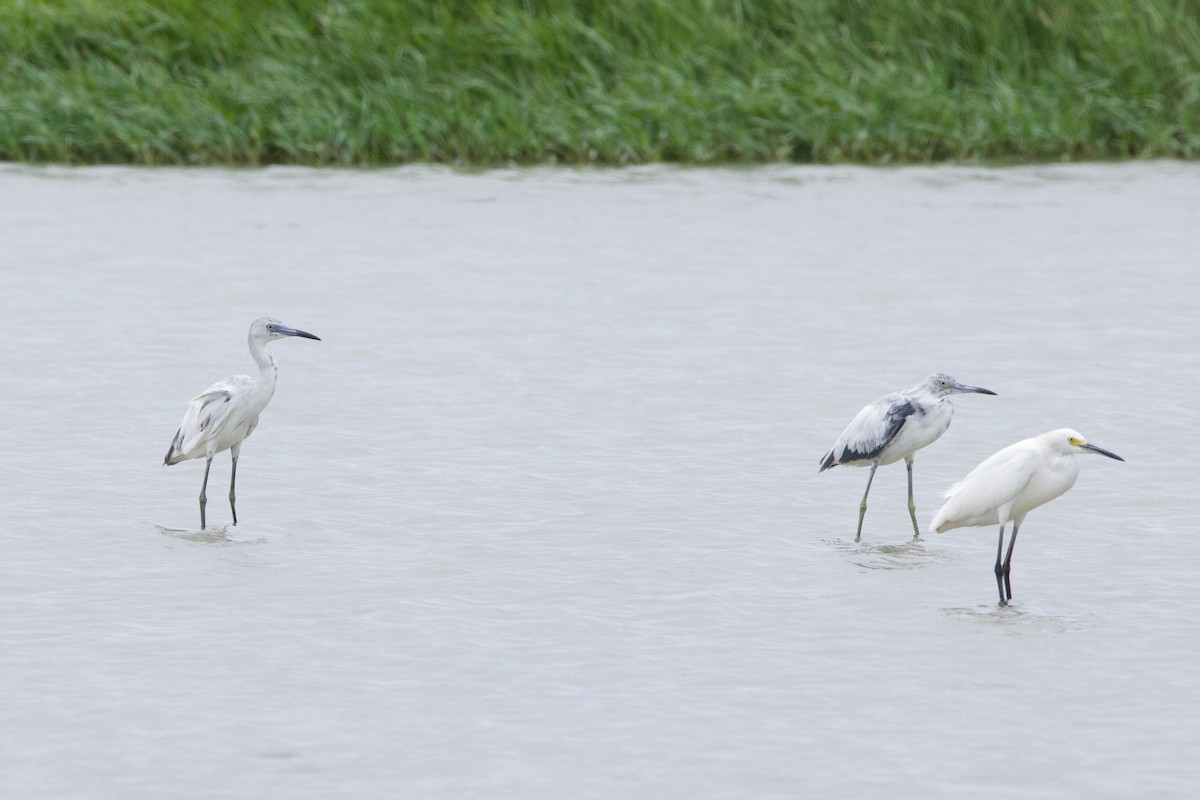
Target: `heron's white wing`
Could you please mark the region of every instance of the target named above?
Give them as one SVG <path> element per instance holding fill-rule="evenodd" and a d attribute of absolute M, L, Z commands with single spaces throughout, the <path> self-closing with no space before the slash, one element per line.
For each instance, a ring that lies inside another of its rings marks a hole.
<path fill-rule="evenodd" d="M 1037 450 L 1029 446 L 1026 440 L 1003 449 L 984 460 L 961 481 L 950 488 L 945 495 L 947 501 L 937 513 L 931 525 L 935 530 L 941 531 L 956 527 L 998 524 L 998 510 L 1013 500 L 1025 488 L 1038 466 L 1040 457 Z"/>
<path fill-rule="evenodd" d="M 904 393 L 892 393 L 864 407 L 854 418 L 843 432 L 826 458 L 831 464 L 874 459 L 895 438 L 908 418 L 917 409 Z"/>
<path fill-rule="evenodd" d="M 190 454 L 204 443 L 215 440 L 229 421 L 234 415 L 235 398 L 240 389 L 253 381 L 247 375 L 237 375 L 215 383 L 192 400 L 180 426 L 176 439 L 180 443 L 176 447 L 181 453 Z"/>

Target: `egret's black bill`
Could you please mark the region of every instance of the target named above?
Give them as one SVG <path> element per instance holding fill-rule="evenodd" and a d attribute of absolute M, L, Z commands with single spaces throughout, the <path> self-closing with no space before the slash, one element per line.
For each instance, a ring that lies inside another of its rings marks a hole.
<path fill-rule="evenodd" d="M 1125 459 L 1110 451 L 1091 444 L 1080 445 L 1081 449 L 1087 450 L 1116 460 L 1124 462 Z"/>

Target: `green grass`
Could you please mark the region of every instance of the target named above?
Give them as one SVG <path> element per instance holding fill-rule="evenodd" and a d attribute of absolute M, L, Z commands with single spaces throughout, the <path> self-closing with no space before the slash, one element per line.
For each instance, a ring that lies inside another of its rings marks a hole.
<path fill-rule="evenodd" d="M 1200 151 L 1200 0 L 576 0 L 336 0 L 325 2 L 273 0 L 0 0 L 0 160 L 81 163 L 199 164 L 600 163 L 766 161 L 878 163 L 1013 159 L 1194 158 Z"/>

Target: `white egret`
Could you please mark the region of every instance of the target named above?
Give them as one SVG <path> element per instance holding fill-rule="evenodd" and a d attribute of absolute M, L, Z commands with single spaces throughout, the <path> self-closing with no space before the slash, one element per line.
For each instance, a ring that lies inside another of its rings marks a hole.
<path fill-rule="evenodd" d="M 838 465 L 870 466 L 871 470 L 861 504 L 855 542 L 860 541 L 868 494 L 877 468 L 904 459 L 908 475 L 908 507 L 914 530 L 914 538 L 919 538 L 920 532 L 916 516 L 912 479 L 913 454 L 937 440 L 947 429 L 954 414 L 949 395 L 960 393 L 996 394 L 991 390 L 962 384 L 944 373 L 936 373 L 911 389 L 887 395 L 864 407 L 847 426 L 831 450 L 822 457 L 819 473 Z"/>
<path fill-rule="evenodd" d="M 1028 512 L 1067 492 L 1075 483 L 1080 471 L 1076 453 L 1094 453 L 1120 461 L 1125 460 L 1114 453 L 1089 443 L 1075 430 L 1063 428 L 1020 441 L 1001 450 L 986 459 L 946 493 L 947 501 L 932 519 L 931 527 L 940 533 L 959 527 L 973 527 L 1000 524 L 995 573 L 1002 606 L 1011 598 L 1010 570 L 1012 553 L 1019 528 Z M 1006 524 L 1011 521 L 1013 525 L 1006 556 L 1001 562 Z"/>
<path fill-rule="evenodd" d="M 199 501 L 200 507 L 201 529 L 205 528 L 206 487 L 212 460 L 216 454 L 228 449 L 231 453 L 232 465 L 229 498 L 234 526 L 237 522 L 235 502 L 236 470 L 241 444 L 255 429 L 260 415 L 272 398 L 276 384 L 278 371 L 274 356 L 265 349 L 269 341 L 285 337 L 300 337 L 319 340 L 315 335 L 286 326 L 277 319 L 264 317 L 252 323 L 248 337 L 249 350 L 259 369 L 258 376 L 236 375 L 214 384 L 191 401 L 164 460 L 164 465 L 172 465 L 186 460 L 205 457 L 206 465 Z"/>

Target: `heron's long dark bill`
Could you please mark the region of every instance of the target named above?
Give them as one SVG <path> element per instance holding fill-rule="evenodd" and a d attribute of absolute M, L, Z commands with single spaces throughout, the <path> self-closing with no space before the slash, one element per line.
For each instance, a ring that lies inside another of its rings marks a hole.
<path fill-rule="evenodd" d="M 307 332 L 285 326 L 277 326 L 276 332 L 288 336 L 296 336 L 320 341 L 319 337 Z"/>
<path fill-rule="evenodd" d="M 1126 460 L 1112 452 L 1091 444 L 1082 444 L 1079 448 L 1092 452 L 1123 462 Z"/>
<path fill-rule="evenodd" d="M 954 388 L 958 393 L 977 393 L 989 395 L 997 395 L 994 391 L 985 388 L 970 386 L 962 384 L 956 384 Z"/>

